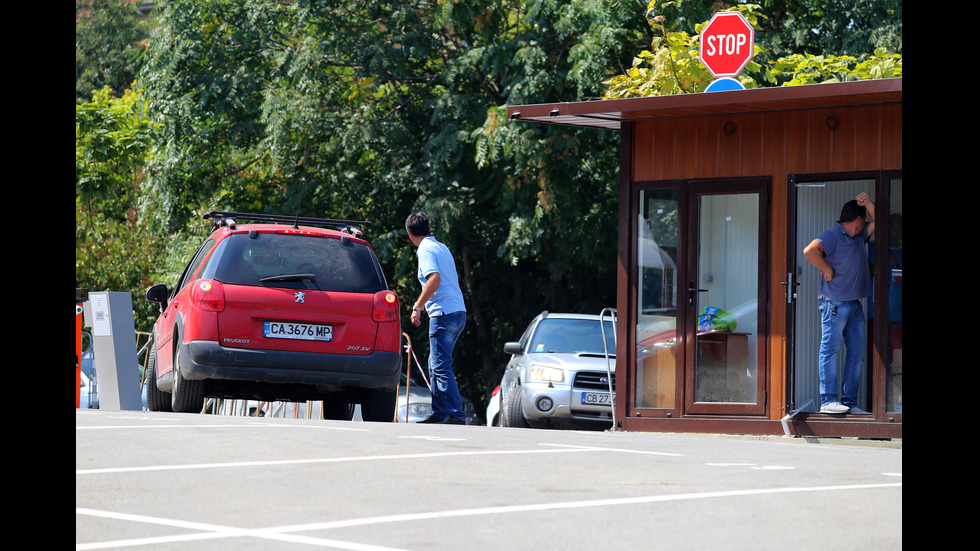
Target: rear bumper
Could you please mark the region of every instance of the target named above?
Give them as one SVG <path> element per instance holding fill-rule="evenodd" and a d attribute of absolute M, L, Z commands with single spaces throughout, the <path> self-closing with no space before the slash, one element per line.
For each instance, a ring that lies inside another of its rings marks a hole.
<path fill-rule="evenodd" d="M 190 380 L 217 380 L 262 382 L 266 383 L 337 386 L 354 389 L 394 389 L 400 380 L 401 356 L 396 352 L 377 351 L 367 355 L 349 355 L 229 348 L 212 341 L 193 341 L 184 345 L 186 362 L 181 364 L 181 371 L 184 377 Z"/>

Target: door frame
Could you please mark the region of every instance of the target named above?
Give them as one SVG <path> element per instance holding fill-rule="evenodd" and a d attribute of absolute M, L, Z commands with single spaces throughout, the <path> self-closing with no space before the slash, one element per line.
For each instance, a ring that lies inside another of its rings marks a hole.
<path fill-rule="evenodd" d="M 756 395 L 756 402 L 695 402 L 695 393 L 697 362 L 697 329 L 699 312 L 689 307 L 685 308 L 683 331 L 684 337 L 684 360 L 680 363 L 684 371 L 684 406 L 686 414 L 763 416 L 768 410 L 769 354 L 768 350 L 770 307 L 769 287 L 770 269 L 769 252 L 771 235 L 769 201 L 772 185 L 772 177 L 741 177 L 733 178 L 686 180 L 687 196 L 683 200 L 687 214 L 687 225 L 684 229 L 684 240 L 688 245 L 685 249 L 686 258 L 680 260 L 685 265 L 684 278 L 678 282 L 691 283 L 698 275 L 700 226 L 699 211 L 699 197 L 712 195 L 755 194 L 759 197 L 758 211 L 757 260 L 757 296 Z M 685 304 L 689 304 L 688 295 L 684 295 Z"/>
<path fill-rule="evenodd" d="M 629 324 L 625 324 L 630 337 L 620 342 L 632 343 L 626 355 L 630 381 L 636 383 L 637 304 L 639 287 L 636 252 L 638 245 L 637 227 L 641 192 L 662 189 L 676 189 L 678 205 L 677 284 L 675 395 L 674 408 L 659 408 L 637 405 L 636 392 L 640 390 L 630 385 L 630 396 L 624 400 L 627 417 L 672 418 L 689 415 L 766 416 L 771 396 L 769 389 L 770 357 L 769 347 L 771 244 L 771 212 L 772 178 L 768 176 L 750 177 L 637 181 L 630 182 L 628 216 L 630 255 L 628 279 Z M 691 242 L 698 235 L 698 196 L 706 194 L 724 195 L 738 192 L 759 194 L 758 293 L 757 394 L 755 403 L 720 403 L 693 402 L 693 364 L 695 341 L 691 336 L 697 324 L 697 313 L 692 313 L 688 306 L 687 283 L 697 268 L 697 241 Z"/>
<path fill-rule="evenodd" d="M 875 241 L 886 246 L 876 246 L 874 262 L 873 282 L 883 281 L 886 276 L 883 272 L 887 266 L 888 217 L 890 212 L 890 184 L 893 179 L 902 179 L 902 169 L 787 174 L 786 264 L 787 274 L 799 274 L 800 266 L 797 262 L 798 195 L 797 188 L 799 184 L 867 179 L 874 181 L 872 199 L 875 205 L 876 221 Z M 868 339 L 869 351 L 864 362 L 869 371 L 864 375 L 871 388 L 871 416 L 852 416 L 848 419 L 829 418 L 843 422 L 879 421 L 901 422 L 901 412 L 888 412 L 886 406 L 885 386 L 886 382 L 885 358 L 881 351 L 885 351 L 887 334 L 881 326 L 875 325 Z M 788 295 L 782 298 L 787 301 L 785 319 L 785 389 L 784 399 L 787 414 L 794 415 L 804 404 L 798 404 L 795 395 L 797 374 L 796 363 L 796 333 L 797 301 L 808 297 L 793 296 L 791 302 Z M 873 284 L 874 311 L 865 311 L 866 320 L 872 313 L 876 320 L 887 319 L 887 286 Z M 788 293 L 794 293 L 798 280 L 794 278 L 793 285 L 789 285 L 789 280 L 783 281 Z M 811 413 L 811 415 L 823 417 L 827 414 Z M 829 228 L 833 221 L 828 221 Z"/>

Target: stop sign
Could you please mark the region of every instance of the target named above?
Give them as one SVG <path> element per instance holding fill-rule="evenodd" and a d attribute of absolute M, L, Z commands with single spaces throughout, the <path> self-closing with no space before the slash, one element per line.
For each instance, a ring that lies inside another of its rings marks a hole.
<path fill-rule="evenodd" d="M 728 77 L 737 75 L 752 57 L 753 53 L 754 30 L 745 18 L 738 12 L 717 12 L 703 29 L 700 35 L 700 57 L 702 62 L 714 77 Z"/>

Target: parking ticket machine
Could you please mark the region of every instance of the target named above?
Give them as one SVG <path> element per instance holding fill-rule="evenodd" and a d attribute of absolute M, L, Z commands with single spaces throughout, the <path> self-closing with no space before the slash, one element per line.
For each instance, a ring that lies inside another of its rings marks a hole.
<path fill-rule="evenodd" d="M 130 292 L 90 292 L 88 301 L 83 304 L 87 323 L 92 329 L 95 365 L 100 402 L 99 409 L 140 411 L 142 404 L 132 302 Z"/>

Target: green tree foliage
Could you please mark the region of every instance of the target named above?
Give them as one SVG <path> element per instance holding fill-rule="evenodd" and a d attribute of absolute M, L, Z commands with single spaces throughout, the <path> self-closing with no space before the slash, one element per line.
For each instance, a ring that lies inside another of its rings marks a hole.
<path fill-rule="evenodd" d="M 902 57 L 898 54 L 890 54 L 883 48 L 878 48 L 872 55 L 859 62 L 857 58 L 850 56 L 818 55 L 802 55 L 798 54 L 781 58 L 771 64 L 766 76 L 771 83 L 782 81 L 783 85 L 795 85 L 808 84 L 902 77 Z"/>
<path fill-rule="evenodd" d="M 148 149 L 155 136 L 155 125 L 146 119 L 143 113 L 144 104 L 138 92 L 127 89 L 120 98 L 113 97 L 111 88 L 106 87 L 94 92 L 92 101 L 76 104 L 76 287 L 98 290 L 127 291 L 132 294 L 137 330 L 148 331 L 156 308 L 141 298 L 158 270 L 158 264 L 163 254 L 165 237 L 146 224 L 147 217 L 140 217 L 137 205 L 144 201 L 142 176 Z"/>
<path fill-rule="evenodd" d="M 740 12 L 757 31 L 753 57 L 737 79 L 747 88 L 763 86 L 810 84 L 853 80 L 900 77 L 902 73 L 901 53 L 890 53 L 889 46 L 901 51 L 901 3 L 883 0 L 861 3 L 868 11 L 858 14 L 847 4 L 831 1 L 772 3 L 765 1 L 763 5 L 748 3 L 734 5 L 731 10 Z M 693 24 L 693 34 L 685 30 L 694 19 L 705 16 L 704 2 L 650 0 L 646 14 L 654 34 L 650 50 L 643 50 L 635 57 L 629 69 L 607 81 L 606 99 L 702 92 L 715 79 L 700 62 L 699 33 L 710 18 L 710 12 L 701 22 Z M 846 40 L 831 39 L 816 31 L 827 26 L 849 34 Z M 805 24 L 812 32 L 801 32 L 798 27 L 782 28 L 787 24 Z M 818 24 L 812 17 L 813 10 L 827 17 Z M 868 48 L 855 55 L 839 55 L 856 48 Z M 834 53 L 830 46 L 842 49 Z M 867 27 L 878 24 L 883 27 Z"/>
<path fill-rule="evenodd" d="M 108 86 L 94 92 L 91 102 L 76 104 L 76 198 L 83 202 L 98 202 L 100 211 L 107 217 L 117 220 L 125 219 L 127 210 L 136 205 L 147 151 L 154 137 L 155 125 L 146 118 L 143 111 L 144 104 L 138 92 L 128 89 L 118 98 L 113 97 L 113 92 Z"/>
<path fill-rule="evenodd" d="M 698 34 L 700 26 L 709 20 L 715 12 L 733 9 L 756 15 L 752 22 L 757 30 L 755 41 L 770 57 L 766 61 L 796 54 L 828 54 L 860 56 L 881 48 L 894 53 L 902 54 L 902 0 L 757 0 L 753 2 L 742 0 L 650 0 L 647 6 L 647 19 L 660 18 L 658 25 L 663 26 L 667 32 L 684 32 L 692 36 Z"/>
<path fill-rule="evenodd" d="M 782 0 L 778 2 L 766 0 L 761 3 L 769 14 L 772 24 L 761 27 L 763 34 L 774 38 L 765 46 L 774 52 L 774 59 L 795 54 L 804 55 L 835 54 L 841 56 L 861 57 L 880 49 L 895 54 L 902 55 L 902 0 Z"/>
<path fill-rule="evenodd" d="M 117 94 L 130 87 L 139 70 L 141 57 L 149 35 L 150 21 L 141 15 L 135 3 L 129 0 L 88 0 L 76 2 L 76 103 L 90 100 L 94 91 L 107 86 Z"/>
<path fill-rule="evenodd" d="M 129 211 L 126 219 L 120 220 L 104 217 L 88 203 L 84 203 L 76 197 L 76 255 L 75 280 L 76 288 L 83 288 L 92 291 L 114 291 L 129 292 L 132 298 L 134 313 L 134 324 L 137 331 L 148 332 L 159 313 L 158 306 L 143 299 L 146 288 L 154 283 L 166 250 L 166 236 L 141 223 L 135 209 Z"/>

